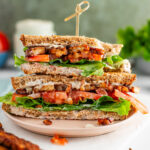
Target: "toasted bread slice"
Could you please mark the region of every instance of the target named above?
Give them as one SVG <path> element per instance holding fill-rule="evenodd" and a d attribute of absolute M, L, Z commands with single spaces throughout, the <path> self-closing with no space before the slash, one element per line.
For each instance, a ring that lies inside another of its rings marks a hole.
<path fill-rule="evenodd" d="M 75 77 L 75 76 L 70 77 L 58 75 L 31 75 L 19 77 L 12 77 L 11 79 L 13 88 L 16 90 L 18 89 L 33 88 L 38 90 L 42 90 L 44 87 L 44 91 L 48 91 L 55 90 L 55 86 L 59 85 L 70 86 L 73 88 L 71 89 L 87 91 L 94 90 L 100 87 L 105 88 L 105 85 L 123 85 L 128 86 L 132 84 L 135 80 L 136 79 L 136 75 L 134 74 L 125 73 L 109 72 L 110 73 L 105 73 L 101 76 L 92 76 L 88 77 L 78 76 Z"/>
<path fill-rule="evenodd" d="M 81 75 L 83 71 L 77 68 L 69 67 L 64 67 L 52 65 L 45 65 L 38 63 L 25 63 L 21 65 L 21 70 L 26 74 L 36 74 L 53 75 L 58 75 L 56 74 L 60 75 L 73 76 L 77 76 Z M 115 68 L 110 69 L 112 68 L 104 67 L 104 71 L 107 72 L 122 72 L 131 73 L 131 69 L 130 69 L 131 67 L 129 61 L 125 60 L 127 61 L 124 60 L 124 63 L 120 66 L 119 67 L 114 69 Z"/>
<path fill-rule="evenodd" d="M 95 38 L 91 38 L 83 36 L 61 36 L 57 35 L 45 36 L 40 36 L 24 35 L 25 34 L 21 35 L 20 39 L 22 42 L 24 46 L 28 47 L 43 46 L 51 48 L 49 47 L 61 47 L 71 45 L 87 45 L 87 46 L 96 48 L 103 49 L 106 56 L 118 55 L 119 54 L 121 49 L 124 46 L 121 44 L 111 44 L 102 42 Z"/>
<path fill-rule="evenodd" d="M 20 116 L 31 118 L 46 119 L 54 120 L 58 119 L 63 120 L 94 120 L 108 118 L 112 119 L 116 121 L 119 120 L 123 120 L 127 118 L 127 116 L 119 116 L 117 113 L 113 112 L 106 112 L 98 110 L 92 110 L 88 109 L 77 111 L 76 110 L 70 111 L 50 111 L 44 112 L 46 111 L 40 111 L 36 109 L 28 109 L 21 107 L 17 107 L 7 104 L 5 104 L 3 103 L 2 107 L 4 111 L 15 115 Z M 132 108 L 128 116 L 129 116 L 135 112 L 135 110 L 136 109 Z"/>

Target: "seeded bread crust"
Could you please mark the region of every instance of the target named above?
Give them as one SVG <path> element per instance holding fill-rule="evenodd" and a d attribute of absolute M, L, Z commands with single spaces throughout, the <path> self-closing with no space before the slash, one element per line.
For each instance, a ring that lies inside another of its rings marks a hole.
<path fill-rule="evenodd" d="M 77 110 L 69 111 L 49 111 L 47 112 L 41 111 L 34 109 L 26 109 L 22 107 L 16 107 L 8 104 L 4 104 L 3 102 L 2 109 L 5 111 L 11 114 L 13 114 L 19 116 L 26 117 L 30 118 L 43 119 L 58 120 L 56 119 L 63 120 L 94 120 L 106 118 L 110 118 L 116 120 L 114 121 L 122 120 L 126 119 L 128 116 L 120 116 L 116 113 L 112 112 L 106 112 L 95 110 L 85 110 L 75 111 Z M 133 108 L 129 114 L 129 116 L 134 113 L 135 111 Z"/>
<path fill-rule="evenodd" d="M 124 46 L 121 44 L 111 44 L 102 42 L 95 38 L 91 38 L 83 36 L 61 36 L 57 35 L 45 36 L 40 36 L 26 35 L 22 34 L 20 38 L 21 42 L 22 40 L 23 45 L 28 47 L 35 46 L 51 46 L 53 44 L 62 46 L 71 45 L 84 45 L 84 44 L 90 47 L 94 47 L 102 49 L 104 49 L 105 53 L 107 56 L 114 55 L 118 55 L 120 53 L 121 49 Z"/>

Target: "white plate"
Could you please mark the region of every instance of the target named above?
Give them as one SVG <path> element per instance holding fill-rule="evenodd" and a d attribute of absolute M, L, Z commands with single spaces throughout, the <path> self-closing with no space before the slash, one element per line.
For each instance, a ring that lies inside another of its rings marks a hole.
<path fill-rule="evenodd" d="M 97 125 L 97 121 L 77 120 L 52 120 L 52 125 L 47 126 L 43 124 L 43 120 L 39 119 L 35 119 L 22 117 L 15 116 L 5 112 L 6 116 L 19 126 L 23 127 L 23 128 L 31 131 L 36 133 L 53 136 L 55 134 L 61 135 L 65 137 L 80 137 L 95 136 L 104 134 L 115 131 L 116 130 L 121 127 L 130 125 L 132 123 L 137 119 L 138 115 L 138 113 L 136 113 L 131 116 L 127 119 L 122 121 L 116 121 L 112 124 L 104 126 L 99 126 Z"/>

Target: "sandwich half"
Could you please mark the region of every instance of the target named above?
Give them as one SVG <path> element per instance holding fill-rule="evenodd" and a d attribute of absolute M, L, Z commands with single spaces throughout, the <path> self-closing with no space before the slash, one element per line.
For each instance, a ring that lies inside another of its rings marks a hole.
<path fill-rule="evenodd" d="M 62 119 L 93 120 L 107 118 L 117 120 L 122 120 L 128 117 L 135 112 L 139 110 L 143 113 L 148 113 L 146 106 L 128 93 L 135 93 L 139 92 L 139 88 L 132 86 L 132 83 L 136 80 L 136 75 L 131 73 L 131 67 L 129 61 L 120 57 L 119 55 L 122 45 L 118 44 L 111 44 L 102 42 L 94 38 L 91 38 L 79 36 L 37 36 L 21 35 L 21 40 L 24 46 L 25 57 L 14 57 L 16 66 L 20 66 L 22 71 L 26 74 L 25 76 L 15 77 L 11 77 L 12 85 L 15 91 L 14 93 L 10 93 L 0 98 L 0 101 L 3 102 L 3 109 L 8 112 L 15 115 L 34 118 L 49 119 Z"/>

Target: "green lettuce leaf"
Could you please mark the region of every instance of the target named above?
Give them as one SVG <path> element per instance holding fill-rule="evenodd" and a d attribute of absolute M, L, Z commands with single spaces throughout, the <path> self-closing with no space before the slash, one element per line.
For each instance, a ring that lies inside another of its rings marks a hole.
<path fill-rule="evenodd" d="M 15 55 L 14 56 L 14 60 L 15 66 L 19 66 L 24 63 L 27 63 L 27 60 L 26 62 L 24 56 L 19 57 Z"/>
<path fill-rule="evenodd" d="M 29 97 L 17 97 L 16 100 L 17 103 L 15 103 L 11 101 L 12 97 L 12 93 L 9 93 L 2 97 L 0 97 L 0 102 L 1 102 L 12 105 L 17 107 L 21 106 L 20 107 L 31 109 L 37 109 L 43 111 L 49 111 L 62 110 L 66 111 L 79 110 L 88 109 L 105 111 L 106 112 L 115 112 L 119 115 L 121 116 L 125 115 L 129 115 L 128 114 L 130 110 L 131 103 L 127 100 L 120 98 L 119 101 L 114 100 L 112 97 L 108 96 L 104 96 L 97 100 L 87 99 L 83 101 L 81 101 L 77 104 L 72 104 L 74 105 L 67 104 L 59 105 L 55 104 L 45 103 L 42 98 L 34 99 L 33 99 Z M 37 105 L 41 105 L 43 107 L 41 108 L 36 108 Z"/>
<path fill-rule="evenodd" d="M 12 93 L 10 92 L 4 96 L 0 97 L 0 102 L 7 104 L 14 105 L 15 105 L 17 104 L 11 101 L 12 97 Z"/>
<path fill-rule="evenodd" d="M 123 57 L 122 59 L 119 55 L 113 55 L 115 56 L 108 57 L 103 60 L 103 64 L 104 62 L 108 68 L 109 67 L 116 69 L 114 68 L 118 68 L 122 65 L 123 61 Z"/>
<path fill-rule="evenodd" d="M 77 68 L 83 70 L 82 75 L 85 76 L 95 75 L 99 75 L 99 76 L 103 74 L 103 70 L 104 64 L 102 62 L 98 61 L 90 61 L 85 59 L 81 59 L 80 61 L 75 63 L 71 63 L 67 60 L 68 61 L 62 61 L 62 59 L 57 59 L 50 61 L 50 64 L 61 66 L 66 67 L 70 67 Z"/>
<path fill-rule="evenodd" d="M 23 50 L 24 52 L 29 49 L 28 47 L 24 47 Z"/>
<path fill-rule="evenodd" d="M 71 67 L 81 69 L 83 71 L 82 74 L 84 76 L 97 75 L 101 76 L 103 74 L 103 70 L 104 64 L 102 62 L 98 61 L 90 61 L 92 62 L 88 62 L 81 64 L 76 63 L 72 64 L 57 64 L 60 66 L 67 67 Z"/>
<path fill-rule="evenodd" d="M 129 101 L 121 98 L 119 98 L 120 102 L 114 102 L 114 101 L 111 97 L 105 96 L 103 97 L 101 97 L 98 101 L 98 103 L 96 100 L 97 105 L 96 110 L 98 110 L 110 112 L 115 112 L 121 116 L 123 115 L 127 115 L 129 113 L 131 104 Z"/>
<path fill-rule="evenodd" d="M 64 61 L 61 59 L 56 59 L 52 60 L 48 63 L 51 64 L 65 64 L 69 63 L 69 60 L 65 61 Z"/>

